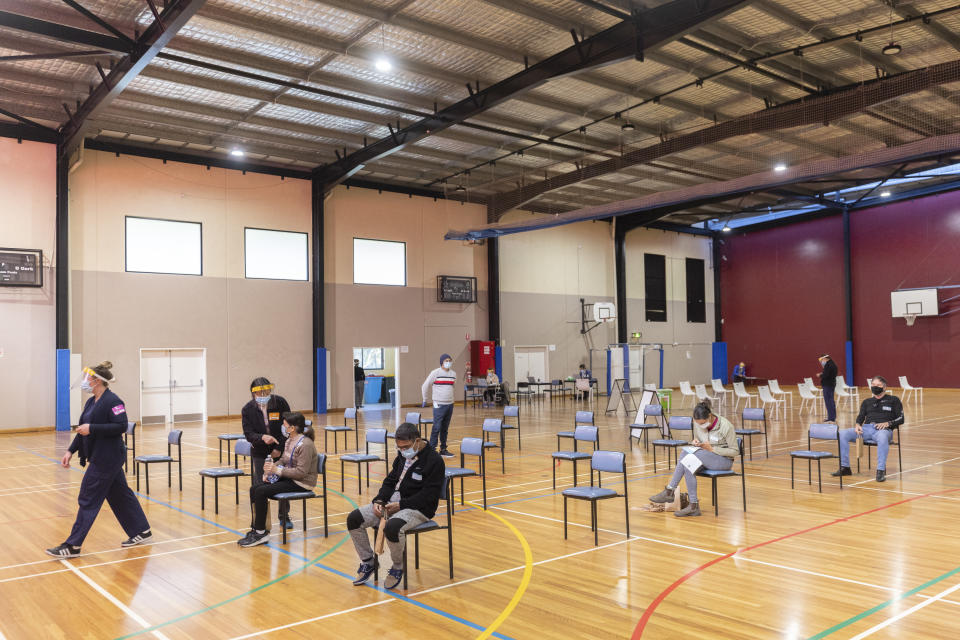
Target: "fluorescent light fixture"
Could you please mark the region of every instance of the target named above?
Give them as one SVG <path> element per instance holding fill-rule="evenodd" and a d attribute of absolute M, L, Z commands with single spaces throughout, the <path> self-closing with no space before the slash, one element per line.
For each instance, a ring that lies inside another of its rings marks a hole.
<path fill-rule="evenodd" d="M 880 193 L 880 195 L 881 197 L 886 198 L 891 196 L 891 192 L 889 190 L 885 190 Z"/>
<path fill-rule="evenodd" d="M 781 162 L 782 163 L 777 163 L 774 168 L 774 170 L 778 172 L 782 172 L 786 170 L 787 168 L 786 164 Z"/>
<path fill-rule="evenodd" d="M 627 122 L 620 126 L 623 131 L 634 131 L 635 129 L 635 125 L 629 122 Z"/>
<path fill-rule="evenodd" d="M 731 231 L 732 230 L 728 223 L 725 223 L 723 228 L 722 229 L 723 232 L 727 233 Z"/>
<path fill-rule="evenodd" d="M 387 73 L 391 71 L 393 67 L 391 62 L 386 56 L 380 55 L 375 61 L 375 68 L 379 71 L 383 73 Z"/>
<path fill-rule="evenodd" d="M 902 50 L 901 46 L 895 42 L 891 42 L 886 46 L 882 48 L 882 54 L 890 56 L 899 54 Z"/>
<path fill-rule="evenodd" d="M 240 149 L 236 148 L 234 149 L 233 149 L 229 152 L 231 156 L 236 157 L 243 157 L 245 156 L 245 152 Z"/>

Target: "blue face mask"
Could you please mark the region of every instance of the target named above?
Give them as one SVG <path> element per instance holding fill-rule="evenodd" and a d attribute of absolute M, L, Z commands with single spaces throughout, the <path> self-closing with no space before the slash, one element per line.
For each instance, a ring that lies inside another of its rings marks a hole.
<path fill-rule="evenodd" d="M 290 431 L 286 425 L 281 425 L 281 431 L 284 437 L 285 437 L 289 436 L 290 432 Z"/>
<path fill-rule="evenodd" d="M 93 387 L 88 379 L 84 379 L 81 383 L 80 387 L 81 391 L 88 392 L 93 392 Z"/>
<path fill-rule="evenodd" d="M 266 405 L 269 401 L 269 396 L 261 397 L 256 395 L 255 399 L 258 404 L 262 405 Z"/>
<path fill-rule="evenodd" d="M 398 449 L 399 453 L 407 460 L 412 459 L 417 453 L 412 446 L 410 448 L 404 449 Z"/>

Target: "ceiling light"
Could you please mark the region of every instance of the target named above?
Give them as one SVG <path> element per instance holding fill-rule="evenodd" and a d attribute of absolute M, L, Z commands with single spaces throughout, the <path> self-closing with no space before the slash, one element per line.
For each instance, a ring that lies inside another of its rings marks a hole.
<path fill-rule="evenodd" d="M 728 223 L 725 223 L 723 228 L 722 229 L 723 232 L 729 232 L 732 230 Z"/>
<path fill-rule="evenodd" d="M 890 42 L 890 43 L 882 49 L 882 54 L 890 56 L 899 54 L 902 50 L 902 47 L 894 42 Z"/>
<path fill-rule="evenodd" d="M 243 157 L 245 156 L 245 152 L 243 150 L 239 149 L 233 149 L 229 152 L 231 156 L 236 157 Z"/>
<path fill-rule="evenodd" d="M 787 167 L 785 163 L 779 163 L 775 165 L 774 170 L 778 172 L 781 172 L 786 171 Z"/>
<path fill-rule="evenodd" d="M 625 122 L 620 128 L 624 131 L 634 131 L 636 126 L 629 122 Z"/>
<path fill-rule="evenodd" d="M 466 188 L 461 184 L 460 184 L 456 186 L 454 190 L 457 191 L 466 191 Z"/>
<path fill-rule="evenodd" d="M 891 192 L 888 190 L 884 190 L 886 191 L 882 191 L 880 194 L 881 197 L 886 198 L 891 196 Z"/>
<path fill-rule="evenodd" d="M 392 64 L 390 60 L 385 56 L 382 55 L 375 60 L 375 68 L 382 73 L 386 73 L 392 71 Z"/>

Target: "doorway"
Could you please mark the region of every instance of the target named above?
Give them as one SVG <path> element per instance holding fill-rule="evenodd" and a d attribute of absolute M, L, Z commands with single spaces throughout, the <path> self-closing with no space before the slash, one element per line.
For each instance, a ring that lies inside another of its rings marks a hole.
<path fill-rule="evenodd" d="M 537 381 L 549 381 L 549 372 L 548 345 L 537 345 L 535 346 L 514 346 L 514 373 L 517 383 L 527 382 L 530 377 Z"/>
<path fill-rule="evenodd" d="M 353 347 L 353 359 L 359 360 L 366 377 L 363 387 L 362 398 L 362 403 L 357 403 L 357 391 L 354 389 L 354 405 L 364 412 L 379 411 L 393 411 L 401 406 L 400 391 L 400 376 L 399 347 L 391 346 L 377 346 L 373 347 Z"/>
<path fill-rule="evenodd" d="M 140 388 L 141 424 L 159 424 L 200 421 L 205 421 L 207 417 L 207 388 L 205 383 L 206 348 L 169 348 L 165 349 L 140 349 Z"/>

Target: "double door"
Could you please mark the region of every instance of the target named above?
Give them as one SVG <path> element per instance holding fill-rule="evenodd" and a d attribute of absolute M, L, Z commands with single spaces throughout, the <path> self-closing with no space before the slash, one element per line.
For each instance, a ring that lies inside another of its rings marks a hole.
<path fill-rule="evenodd" d="M 207 416 L 205 360 L 207 350 L 200 348 L 173 348 L 169 349 L 140 349 L 141 424 L 158 424 L 199 421 L 205 420 Z"/>
<path fill-rule="evenodd" d="M 547 346 L 516 346 L 514 353 L 514 372 L 517 383 L 526 382 L 530 376 L 536 381 L 549 381 Z"/>

